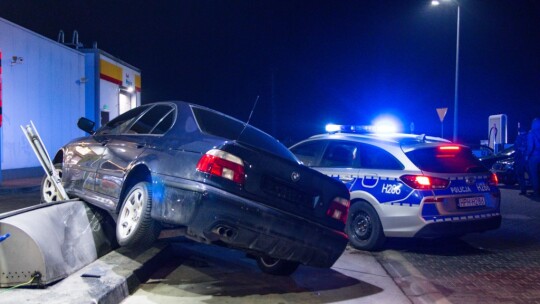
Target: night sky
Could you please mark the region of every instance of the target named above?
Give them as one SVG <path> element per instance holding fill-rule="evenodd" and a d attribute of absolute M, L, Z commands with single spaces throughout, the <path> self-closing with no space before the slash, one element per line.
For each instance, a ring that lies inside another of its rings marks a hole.
<path fill-rule="evenodd" d="M 317 1 L 204 1 L 83 1 L 1 0 L 0 16 L 56 41 L 59 30 L 64 30 L 66 41 L 70 41 L 74 30 L 78 31 L 80 41 L 89 49 L 96 41 L 99 48 L 142 70 L 142 103 L 166 100 L 184 100 L 207 106 L 244 120 L 248 118 L 256 98 L 260 96 L 251 123 L 288 144 L 322 132 L 326 123 L 369 124 L 379 115 L 389 114 L 401 120 L 404 131 L 409 131 L 412 121 L 415 133 L 441 135 L 441 125 L 435 108 L 449 107 L 444 123 L 444 137 L 452 139 L 453 117 L 457 6 L 449 4 L 432 7 L 429 0 Z M 458 141 L 475 145 L 482 139 L 487 139 L 489 114 L 507 114 L 509 123 L 509 142 L 514 141 L 518 121 L 529 127 L 531 119 L 540 115 L 540 1 L 524 0 L 462 0 L 461 7 L 459 94 L 459 124 Z"/>

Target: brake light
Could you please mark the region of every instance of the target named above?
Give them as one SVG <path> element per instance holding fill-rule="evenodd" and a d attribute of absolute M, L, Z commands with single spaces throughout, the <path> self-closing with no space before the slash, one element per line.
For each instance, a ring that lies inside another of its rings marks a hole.
<path fill-rule="evenodd" d="M 495 173 L 491 173 L 490 180 L 489 178 L 488 184 L 493 186 L 497 186 L 498 184 L 498 178 L 496 174 Z"/>
<path fill-rule="evenodd" d="M 326 212 L 326 215 L 331 217 L 332 218 L 340 221 L 344 224 L 346 224 L 350 202 L 349 200 L 344 198 L 338 197 L 336 197 L 331 203 L 329 207 Z"/>
<path fill-rule="evenodd" d="M 202 156 L 196 167 L 198 171 L 204 172 L 230 180 L 242 185 L 245 181 L 244 166 L 242 159 L 230 153 L 217 149 L 212 149 Z"/>
<path fill-rule="evenodd" d="M 403 182 L 409 186 L 414 189 L 428 190 L 441 189 L 447 188 L 449 184 L 449 180 L 440 178 L 427 176 L 423 175 L 404 175 L 400 177 Z"/>
<path fill-rule="evenodd" d="M 438 147 L 440 151 L 458 151 L 460 150 L 460 146 L 448 145 L 444 145 L 446 146 L 440 146 Z"/>

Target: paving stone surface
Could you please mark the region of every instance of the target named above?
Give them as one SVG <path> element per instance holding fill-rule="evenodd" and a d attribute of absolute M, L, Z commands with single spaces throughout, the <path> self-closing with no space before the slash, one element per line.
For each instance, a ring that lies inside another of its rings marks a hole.
<path fill-rule="evenodd" d="M 406 239 L 390 239 L 383 251 L 373 254 L 410 299 L 414 303 L 540 303 L 540 202 L 529 197 L 519 196 L 517 190 L 510 188 L 502 188 L 502 225 L 500 229 L 493 231 L 468 235 L 458 239 L 414 240 Z"/>

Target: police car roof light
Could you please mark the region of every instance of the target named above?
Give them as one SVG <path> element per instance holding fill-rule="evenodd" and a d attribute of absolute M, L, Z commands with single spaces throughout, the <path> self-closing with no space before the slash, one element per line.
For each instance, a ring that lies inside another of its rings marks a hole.
<path fill-rule="evenodd" d="M 359 133 L 363 134 L 368 133 L 373 133 L 384 132 L 386 131 L 373 125 L 345 125 L 331 124 L 327 124 L 325 127 L 326 132 L 333 134 L 334 133 Z"/>

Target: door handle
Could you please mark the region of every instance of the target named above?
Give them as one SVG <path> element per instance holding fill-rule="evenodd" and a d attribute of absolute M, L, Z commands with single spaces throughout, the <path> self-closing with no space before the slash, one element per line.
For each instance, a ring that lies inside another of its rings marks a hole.
<path fill-rule="evenodd" d="M 136 145 L 136 148 L 139 149 L 146 147 L 146 144 L 142 143 L 140 143 Z"/>
<path fill-rule="evenodd" d="M 109 140 L 104 140 L 99 143 L 103 146 L 104 146 L 108 144 Z"/>

